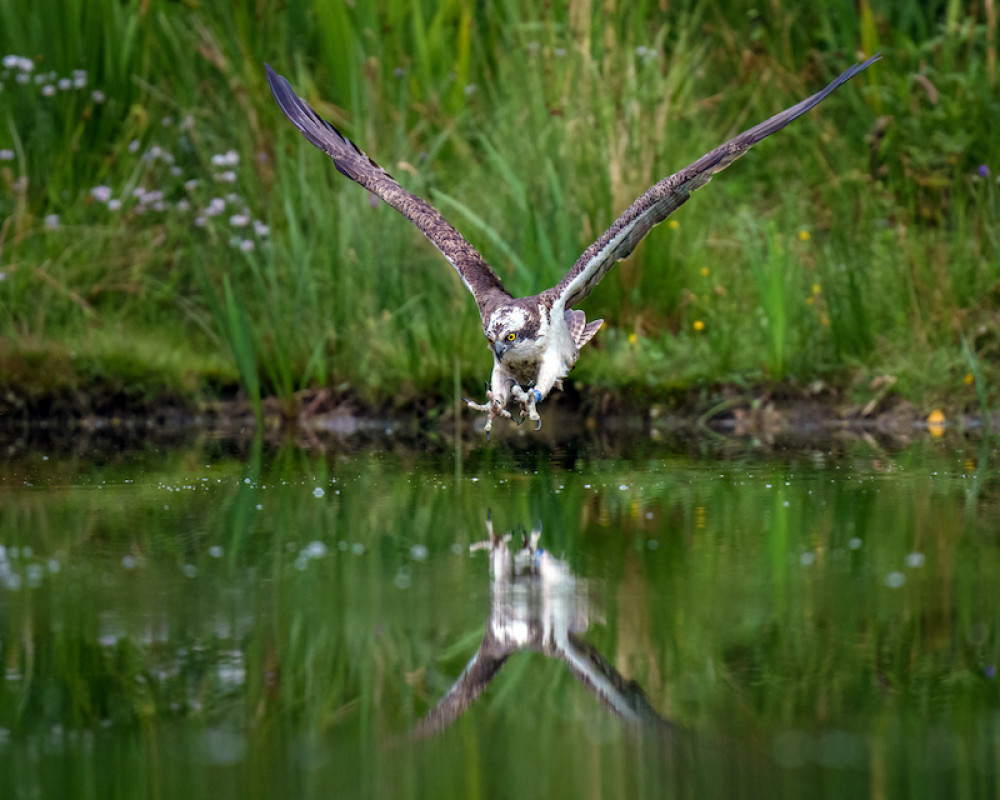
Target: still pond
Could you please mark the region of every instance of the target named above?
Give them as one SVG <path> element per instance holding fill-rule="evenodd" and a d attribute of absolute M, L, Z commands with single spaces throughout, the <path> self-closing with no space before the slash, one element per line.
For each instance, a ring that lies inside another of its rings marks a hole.
<path fill-rule="evenodd" d="M 528 438 L 423 454 L 397 447 L 322 453 L 256 444 L 238 452 L 213 439 L 185 449 L 144 448 L 110 456 L 22 455 L 0 468 L 0 798 L 162 798 L 791 797 L 996 798 L 1000 757 L 1000 453 L 997 440 L 923 440 L 903 448 L 856 439 L 786 452 L 659 445 L 643 440 L 611 448 L 592 441 L 555 447 Z"/>

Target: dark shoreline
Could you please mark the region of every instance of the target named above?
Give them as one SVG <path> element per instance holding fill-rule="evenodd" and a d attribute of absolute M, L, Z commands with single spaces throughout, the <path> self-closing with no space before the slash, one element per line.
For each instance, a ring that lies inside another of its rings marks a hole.
<path fill-rule="evenodd" d="M 712 439 L 769 449 L 805 449 L 827 445 L 838 439 L 865 440 L 896 449 L 919 437 L 951 434 L 979 436 L 1000 428 L 1000 412 L 984 417 L 945 409 L 943 425 L 928 423 L 928 415 L 907 401 L 891 397 L 872 407 L 851 406 L 838 402 L 831 392 L 814 398 L 784 390 L 756 391 L 722 387 L 712 392 L 644 404 L 628 394 L 597 392 L 555 394 L 547 400 L 542 430 L 497 423 L 491 443 L 506 442 L 519 447 L 533 440 L 549 448 L 574 439 L 614 440 L 641 437 L 686 449 Z M 111 452 L 143 445 L 182 447 L 205 437 L 230 443 L 235 452 L 245 451 L 259 434 L 252 406 L 245 397 L 196 403 L 176 397 L 134 403 L 124 396 L 44 398 L 33 403 L 12 401 L 13 394 L 8 390 L 0 407 L 0 447 L 7 458 L 32 452 Z M 434 450 L 453 447 L 457 437 L 465 447 L 486 444 L 480 416 L 454 404 L 396 409 L 367 407 L 351 394 L 336 395 L 324 389 L 300 392 L 289 405 L 272 398 L 263 400 L 262 438 L 273 444 L 293 442 L 318 451 L 372 447 Z"/>

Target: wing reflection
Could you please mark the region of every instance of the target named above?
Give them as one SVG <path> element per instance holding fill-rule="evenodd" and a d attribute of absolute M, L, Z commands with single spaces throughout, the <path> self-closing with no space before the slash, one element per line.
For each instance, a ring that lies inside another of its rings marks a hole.
<path fill-rule="evenodd" d="M 662 733 L 673 733 L 678 728 L 657 713 L 638 684 L 625 678 L 591 645 L 578 636 L 589 626 L 589 605 L 586 581 L 576 577 L 566 564 L 538 547 L 541 534 L 540 528 L 523 537 L 518 547 L 511 546 L 512 534 L 497 536 L 489 514 L 487 520 L 488 540 L 472 545 L 471 550 L 488 550 L 492 585 L 491 611 L 482 643 L 459 677 L 438 704 L 415 726 L 414 736 L 424 737 L 441 731 L 457 719 L 476 699 L 495 677 L 510 655 L 519 650 L 532 650 L 564 662 L 576 678 L 612 712 L 630 726 L 655 729 Z"/>

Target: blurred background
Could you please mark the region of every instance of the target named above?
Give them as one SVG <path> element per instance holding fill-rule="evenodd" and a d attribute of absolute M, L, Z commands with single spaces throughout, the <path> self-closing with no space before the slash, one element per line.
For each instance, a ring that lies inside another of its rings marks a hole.
<path fill-rule="evenodd" d="M 56 414 L 83 404 L 98 412 L 224 397 L 273 398 L 292 417 L 312 391 L 325 387 L 370 407 L 444 414 L 459 394 L 474 394 L 491 367 L 474 304 L 444 260 L 407 221 L 345 179 L 285 121 L 266 88 L 264 61 L 408 189 L 430 200 L 485 256 L 514 294 L 531 294 L 553 285 L 588 245 L 646 188 L 735 134 L 818 90 L 850 65 L 880 50 L 884 58 L 724 173 L 662 225 L 583 304 L 589 317 L 608 321 L 570 380 L 573 393 L 706 404 L 721 388 L 825 398 L 835 404 L 907 401 L 919 407 L 981 411 L 997 405 L 999 265 L 996 2 L 738 2 L 458 0 L 275 3 L 208 0 L 0 0 L 0 384 L 6 414 Z"/>

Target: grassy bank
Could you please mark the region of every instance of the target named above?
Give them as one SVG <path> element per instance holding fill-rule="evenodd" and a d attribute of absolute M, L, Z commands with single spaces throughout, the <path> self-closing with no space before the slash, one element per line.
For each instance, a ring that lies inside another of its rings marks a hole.
<path fill-rule="evenodd" d="M 430 199 L 484 254 L 516 295 L 553 285 L 582 250 L 647 186 L 739 131 L 810 94 L 862 55 L 881 50 L 886 58 L 725 173 L 663 225 L 584 303 L 588 314 L 608 322 L 571 377 L 578 386 L 662 395 L 720 383 L 830 385 L 863 402 L 894 380 L 891 391 L 925 407 L 995 408 L 1000 364 L 999 140 L 995 5 L 835 3 L 817 11 L 778 1 L 757 12 L 748 4 L 635 2 L 619 7 L 584 1 L 540 10 L 524 0 L 358 3 L 239 4 L 101 0 L 0 0 L 0 190 L 0 387 L 20 399 L 120 386 L 127 402 L 164 394 L 194 398 L 243 390 L 252 401 L 275 394 L 293 411 L 297 390 L 320 386 L 347 389 L 367 403 L 401 406 L 475 393 L 491 368 L 474 305 L 445 262 L 405 220 L 341 176 L 290 127 L 268 96 L 261 62 L 267 61 L 409 189 Z"/>

